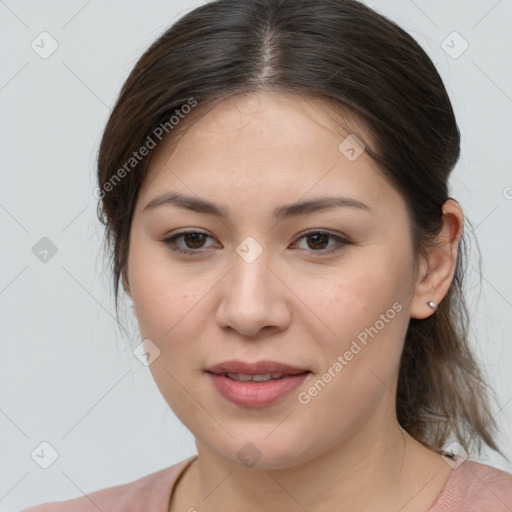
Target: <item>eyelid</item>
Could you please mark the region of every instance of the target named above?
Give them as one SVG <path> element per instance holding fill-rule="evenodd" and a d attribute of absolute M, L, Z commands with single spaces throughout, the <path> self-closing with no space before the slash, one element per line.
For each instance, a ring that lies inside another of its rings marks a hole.
<path fill-rule="evenodd" d="M 339 238 L 347 243 L 351 243 L 350 237 L 341 232 L 335 232 L 328 230 L 320 228 L 313 228 L 301 233 L 297 234 L 297 239 L 300 239 L 306 236 L 316 234 L 323 234 L 328 235 L 334 238 Z"/>
<path fill-rule="evenodd" d="M 177 253 L 189 255 L 199 255 L 203 250 L 202 248 L 197 250 L 189 249 L 184 249 L 172 247 L 176 242 L 177 239 L 182 238 L 188 234 L 197 234 L 204 235 L 205 237 L 213 239 L 214 238 L 198 229 L 186 229 L 170 235 L 166 236 L 159 240 L 165 245 L 169 247 L 172 251 Z"/>
<path fill-rule="evenodd" d="M 296 240 L 293 244 L 300 242 L 305 237 L 317 234 L 330 236 L 329 237 L 336 240 L 337 244 L 329 249 L 321 250 L 317 251 L 311 250 L 307 250 L 307 252 L 314 254 L 316 253 L 320 255 L 328 255 L 336 252 L 342 249 L 346 245 L 352 245 L 353 243 L 345 234 L 338 232 L 334 233 L 328 230 L 326 230 L 319 228 L 311 229 L 301 233 L 298 235 Z"/>

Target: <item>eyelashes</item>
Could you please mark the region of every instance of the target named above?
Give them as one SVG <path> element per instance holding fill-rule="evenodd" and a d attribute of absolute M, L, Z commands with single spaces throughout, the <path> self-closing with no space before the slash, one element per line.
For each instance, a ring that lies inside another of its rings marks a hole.
<path fill-rule="evenodd" d="M 167 246 L 173 251 L 182 254 L 199 254 L 200 251 L 192 249 L 184 249 L 177 246 L 176 241 L 192 235 L 198 235 L 204 239 L 211 238 L 210 236 L 200 232 L 192 231 L 185 231 L 173 235 L 162 240 L 163 243 Z M 203 249 L 200 246 L 199 249 Z"/>
<path fill-rule="evenodd" d="M 172 251 L 179 254 L 194 256 L 204 254 L 204 246 L 200 244 L 205 240 L 213 238 L 203 232 L 189 230 L 180 232 L 165 238 L 160 241 Z M 298 241 L 305 239 L 313 239 L 312 245 L 322 246 L 325 241 L 330 239 L 334 240 L 335 245 L 327 250 L 323 248 L 319 249 L 304 249 L 308 252 L 324 255 L 329 255 L 342 249 L 347 245 L 353 244 L 345 235 L 335 234 L 320 230 L 312 230 L 301 235 L 292 245 L 296 245 Z M 185 248 L 179 246 L 177 242 L 180 241 L 186 242 L 188 238 L 188 243 Z M 188 244 L 199 244 L 201 247 L 187 247 Z M 310 247 L 312 244 L 306 244 Z"/>

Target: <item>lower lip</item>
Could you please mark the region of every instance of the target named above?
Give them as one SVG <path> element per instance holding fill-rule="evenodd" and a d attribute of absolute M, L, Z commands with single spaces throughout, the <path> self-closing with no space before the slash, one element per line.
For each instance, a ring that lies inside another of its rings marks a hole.
<path fill-rule="evenodd" d="M 300 385 L 309 374 L 309 372 L 302 373 L 297 375 L 284 376 L 284 378 L 266 381 L 236 381 L 224 376 L 214 374 L 207 372 L 216 388 L 223 397 L 235 404 L 239 406 L 252 407 L 262 407 L 270 405 L 282 398 Z"/>

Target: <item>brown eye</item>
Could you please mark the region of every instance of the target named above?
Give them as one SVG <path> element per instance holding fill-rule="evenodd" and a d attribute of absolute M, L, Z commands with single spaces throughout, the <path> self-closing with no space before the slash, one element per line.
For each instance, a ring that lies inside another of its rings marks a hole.
<path fill-rule="evenodd" d="M 306 249 L 310 252 L 317 252 L 321 254 L 329 254 L 343 248 L 343 246 L 351 244 L 350 240 L 347 237 L 321 231 L 312 231 L 299 238 L 299 241 L 306 239 L 307 241 L 306 245 L 307 245 Z M 334 241 L 334 243 L 329 246 L 329 241 Z"/>
<path fill-rule="evenodd" d="M 190 255 L 198 255 L 202 253 L 201 249 L 209 247 L 204 244 L 210 236 L 203 233 L 192 231 L 175 234 L 160 241 L 173 251 L 178 253 Z M 317 252 L 321 254 L 329 254 L 341 249 L 343 246 L 351 244 L 348 238 L 330 233 L 319 231 L 315 231 L 304 234 L 299 240 L 307 240 L 307 246 L 306 250 L 310 252 Z M 184 245 L 178 243 L 178 241 L 184 242 Z M 329 247 L 331 241 L 335 242 Z"/>
<path fill-rule="evenodd" d="M 211 237 L 203 233 L 192 231 L 182 232 L 173 235 L 162 240 L 161 241 L 173 251 L 178 253 L 190 255 L 200 254 L 205 246 L 206 240 Z M 178 244 L 178 240 L 184 242 L 184 244 Z"/>
<path fill-rule="evenodd" d="M 325 249 L 325 248 L 328 244 L 329 239 L 329 235 L 323 234 L 315 234 L 307 236 L 309 237 L 306 238 L 313 243 L 308 242 L 308 246 L 313 249 Z"/>
<path fill-rule="evenodd" d="M 199 233 L 187 233 L 183 235 L 183 240 L 184 240 L 187 247 L 192 249 L 196 249 L 201 248 L 204 243 L 206 236 L 206 235 Z"/>

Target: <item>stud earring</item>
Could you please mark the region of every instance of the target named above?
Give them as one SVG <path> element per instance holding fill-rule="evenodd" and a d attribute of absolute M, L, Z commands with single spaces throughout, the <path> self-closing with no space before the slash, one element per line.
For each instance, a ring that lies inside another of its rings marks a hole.
<path fill-rule="evenodd" d="M 433 309 L 436 310 L 438 306 L 437 306 L 435 302 L 431 301 L 430 300 L 427 304 Z"/>

